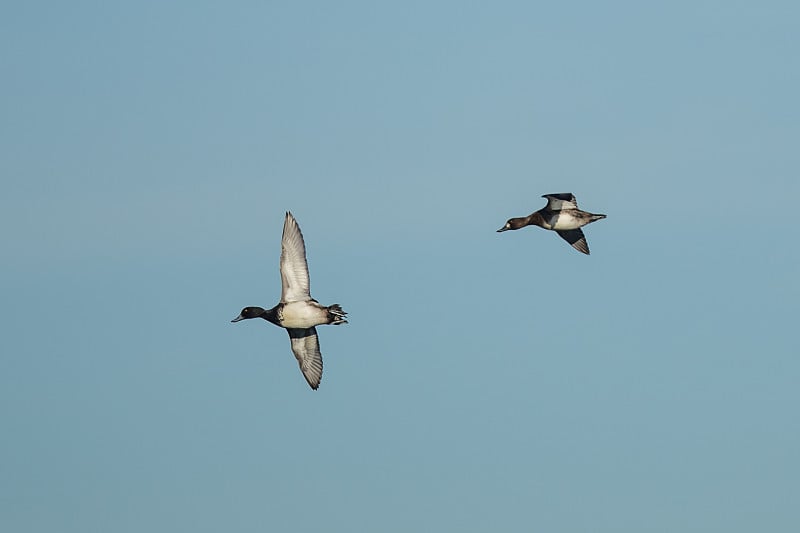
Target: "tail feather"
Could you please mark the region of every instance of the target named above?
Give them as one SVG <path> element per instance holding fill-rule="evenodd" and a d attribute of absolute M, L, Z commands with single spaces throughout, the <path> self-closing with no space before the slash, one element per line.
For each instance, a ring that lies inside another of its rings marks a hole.
<path fill-rule="evenodd" d="M 335 325 L 347 323 L 349 322 L 346 320 L 347 312 L 343 310 L 339 304 L 334 304 L 327 307 L 330 323 Z"/>

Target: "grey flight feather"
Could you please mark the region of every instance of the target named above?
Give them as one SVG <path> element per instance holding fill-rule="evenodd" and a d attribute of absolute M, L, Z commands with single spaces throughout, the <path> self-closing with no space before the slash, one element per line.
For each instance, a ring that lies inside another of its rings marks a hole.
<path fill-rule="evenodd" d="M 316 390 L 319 386 L 322 377 L 323 369 L 323 363 L 317 333 L 315 327 L 305 329 L 287 329 L 290 337 L 291 347 L 305 378 L 312 389 Z"/>
<path fill-rule="evenodd" d="M 304 240 L 300 228 L 291 213 L 287 211 L 283 231 L 281 245 L 280 269 L 282 285 L 281 302 L 285 303 L 311 300 L 309 275 Z"/>
<path fill-rule="evenodd" d="M 590 253 L 584 234 L 580 228 L 576 229 L 555 231 L 574 248 L 580 252 L 589 255 Z"/>

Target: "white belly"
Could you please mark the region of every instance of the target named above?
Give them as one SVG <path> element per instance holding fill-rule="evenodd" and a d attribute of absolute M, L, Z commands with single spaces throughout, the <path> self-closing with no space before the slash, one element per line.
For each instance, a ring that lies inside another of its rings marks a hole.
<path fill-rule="evenodd" d="M 554 216 L 548 221 L 550 226 L 548 229 L 557 230 L 570 230 L 579 228 L 585 225 L 585 221 L 573 216 L 567 212 L 562 212 Z"/>
<path fill-rule="evenodd" d="M 293 302 L 285 305 L 282 311 L 282 323 L 283 327 L 290 328 L 306 329 L 318 325 L 328 323 L 327 312 L 323 309 L 310 302 Z"/>

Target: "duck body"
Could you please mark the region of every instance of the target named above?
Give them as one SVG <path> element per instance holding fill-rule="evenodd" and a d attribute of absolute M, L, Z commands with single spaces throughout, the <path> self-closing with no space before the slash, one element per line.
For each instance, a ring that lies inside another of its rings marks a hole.
<path fill-rule="evenodd" d="M 509 219 L 497 232 L 520 229 L 527 226 L 533 225 L 556 232 L 573 247 L 584 254 L 589 255 L 589 248 L 581 228 L 589 223 L 606 218 L 605 214 L 595 214 L 578 209 L 576 197 L 571 193 L 555 193 L 542 196 L 548 200 L 547 206 L 525 217 L 517 217 Z"/>
<path fill-rule="evenodd" d="M 598 215 L 575 209 L 576 210 L 544 211 L 546 210 L 537 211 L 534 215 L 538 214 L 540 216 L 530 219 L 529 224 L 536 225 L 548 230 L 561 231 L 578 229 L 592 222 L 607 217 L 604 215 Z"/>
<path fill-rule="evenodd" d="M 294 302 L 279 304 L 277 313 L 280 326 L 286 328 L 299 328 L 303 329 L 326 324 L 339 324 L 347 322 L 342 317 L 341 307 L 337 304 L 327 307 L 320 304 L 314 300 L 303 302 Z"/>

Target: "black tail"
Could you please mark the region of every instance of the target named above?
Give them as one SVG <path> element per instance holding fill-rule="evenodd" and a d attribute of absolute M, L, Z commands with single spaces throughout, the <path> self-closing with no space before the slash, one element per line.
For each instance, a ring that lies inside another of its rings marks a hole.
<path fill-rule="evenodd" d="M 343 311 L 339 304 L 334 304 L 327 307 L 329 322 L 329 324 L 333 324 L 335 325 L 347 323 L 349 322 L 346 320 L 347 312 Z"/>

